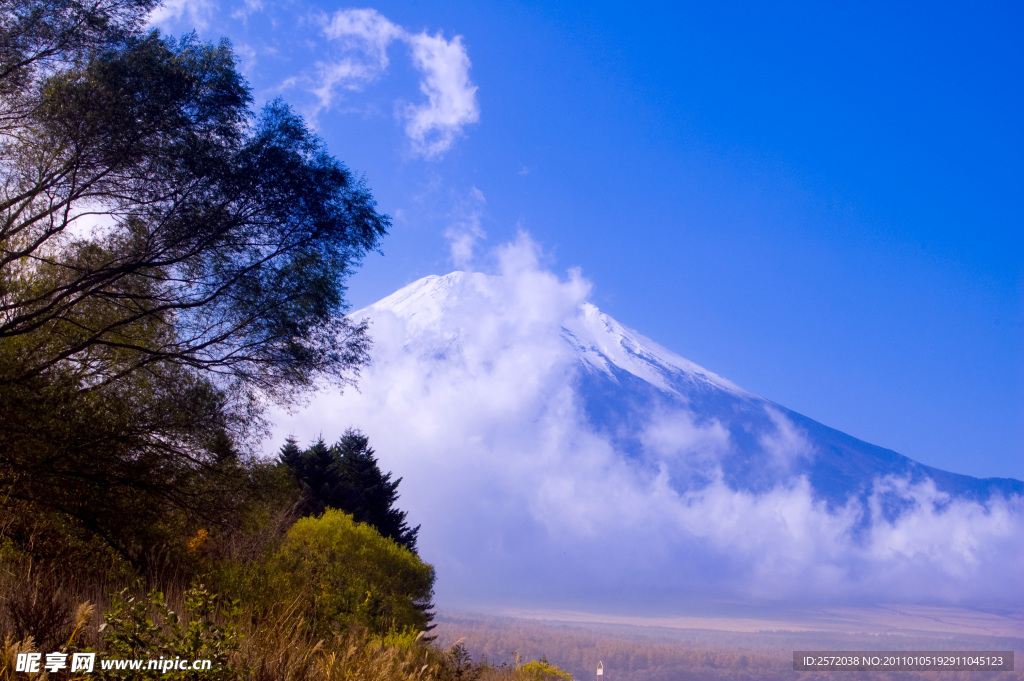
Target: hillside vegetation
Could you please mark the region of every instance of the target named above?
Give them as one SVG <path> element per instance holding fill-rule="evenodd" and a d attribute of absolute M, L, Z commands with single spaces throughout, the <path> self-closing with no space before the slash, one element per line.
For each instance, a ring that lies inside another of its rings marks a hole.
<path fill-rule="evenodd" d="M 351 512 L 328 505 L 319 514 L 300 515 L 313 501 L 314 492 L 300 484 L 301 472 L 282 459 L 238 465 L 236 474 L 248 484 L 230 518 L 194 529 L 178 517 L 179 540 L 151 547 L 148 559 L 136 565 L 99 539 L 67 533 L 67 527 L 50 527 L 40 518 L 33 541 L 62 540 L 60 560 L 50 550 L 37 552 L 5 535 L 0 553 L 0 679 L 90 678 L 85 676 L 15 671 L 18 653 L 96 652 L 99 659 L 202 659 L 212 661 L 211 671 L 174 671 L 160 678 L 284 680 L 303 681 L 345 679 L 387 680 L 566 679 L 564 672 L 542 660 L 495 665 L 471 661 L 459 644 L 442 649 L 430 638 L 434 570 L 414 553 L 368 523 L 356 523 Z M 96 671 L 95 678 L 154 678 L 158 672 Z M 361 469 L 383 479 L 370 450 L 364 450 Z M 380 487 L 361 496 L 364 503 L 377 504 Z M 329 466 L 332 476 L 345 469 L 340 455 Z"/>
<path fill-rule="evenodd" d="M 335 445 L 286 443 L 277 461 L 257 457 L 270 406 L 289 408 L 315 388 L 352 386 L 369 356 L 367 328 L 347 319 L 346 282 L 365 254 L 376 249 L 390 225 L 362 180 L 337 160 L 284 102 L 274 100 L 257 112 L 229 43 L 207 44 L 192 34 L 175 39 L 145 27 L 155 0 L 0 0 L 0 679 L 149 678 L 159 674 L 97 668 L 90 676 L 65 664 L 72 653 L 96 653 L 99 659 L 209 659 L 211 670 L 173 670 L 162 677 L 259 680 L 539 678 L 558 673 L 551 665 L 494 668 L 476 665 L 429 642 L 434 572 L 416 553 L 417 530 L 395 506 L 398 482 L 380 470 L 364 435 L 350 430 Z"/>

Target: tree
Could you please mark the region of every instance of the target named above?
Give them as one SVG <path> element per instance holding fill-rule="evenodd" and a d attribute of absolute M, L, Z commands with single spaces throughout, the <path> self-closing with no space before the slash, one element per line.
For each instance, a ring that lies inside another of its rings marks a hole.
<path fill-rule="evenodd" d="M 174 42 L 154 32 L 98 54 L 83 67 L 66 69 L 41 80 L 36 106 L 10 125 L 3 147 L 2 245 L 3 297 L 0 338 L 22 340 L 17 365 L 5 367 L 4 382 L 22 381 L 71 365 L 91 381 L 103 382 L 166 361 L 280 397 L 326 372 L 343 378 L 365 355 L 364 334 L 342 315 L 344 279 L 362 254 L 375 247 L 389 222 L 375 212 L 372 197 L 281 102 L 272 103 L 250 126 L 249 93 L 236 71 L 229 46 L 201 44 L 192 36 Z M 109 222 L 89 225 L 98 215 Z"/>
<path fill-rule="evenodd" d="M 394 507 L 399 497 L 397 489 L 403 478 L 392 481 L 392 472 L 383 473 L 378 465 L 374 450 L 369 447 L 367 437 L 358 430 L 348 429 L 336 445 L 346 506 L 340 507 L 351 513 L 356 521 L 370 523 L 384 536 L 392 539 L 414 552 L 420 525 L 410 529 L 406 522 L 407 513 Z"/>
<path fill-rule="evenodd" d="M 230 485 L 239 481 L 235 461 L 261 433 L 263 409 L 271 402 L 288 404 L 323 378 L 344 385 L 354 381 L 369 349 L 366 328 L 345 318 L 345 280 L 364 254 L 378 247 L 390 221 L 376 212 L 373 197 L 281 101 L 273 102 L 255 115 L 248 87 L 237 72 L 229 44 L 209 45 L 190 35 L 178 40 L 140 30 L 151 0 L 0 0 L 0 424 L 0 484 L 22 520 L 27 507 L 74 519 L 87 532 L 103 537 L 127 555 L 138 553 L 141 534 L 170 508 L 187 508 L 222 522 L 225 508 L 208 500 L 231 501 Z"/>
<path fill-rule="evenodd" d="M 383 473 L 377 462 L 374 450 L 369 447 L 367 437 L 358 430 L 348 429 L 334 446 L 328 447 L 321 438 L 305 451 L 300 450 L 295 440 L 290 438 L 282 448 L 279 458 L 292 472 L 303 491 L 302 515 L 318 515 L 326 509 L 339 509 L 353 516 L 355 521 L 371 525 L 382 535 L 415 553 L 419 526 L 410 529 L 406 521 L 407 513 L 394 507 L 399 497 L 397 489 L 403 478 L 392 480 L 392 473 Z"/>

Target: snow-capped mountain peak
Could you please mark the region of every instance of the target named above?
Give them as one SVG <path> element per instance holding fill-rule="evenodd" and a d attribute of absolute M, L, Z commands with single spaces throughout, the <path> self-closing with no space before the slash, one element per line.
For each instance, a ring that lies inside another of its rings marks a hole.
<path fill-rule="evenodd" d="M 597 594 L 661 608 L 697 597 L 811 600 L 815 602 L 888 601 L 1006 603 L 1024 568 L 1024 482 L 1007 479 L 979 479 L 935 469 L 852 437 L 746 391 L 630 329 L 588 303 L 590 285 L 572 272 L 566 280 L 532 266 L 495 275 L 461 272 L 423 278 L 351 316 L 371 320 L 372 359 L 355 390 L 319 397 L 307 411 L 278 420 L 278 436 L 337 438 L 347 426 L 364 429 L 385 467 L 403 477 L 402 502 L 414 523 L 422 523 L 420 550 L 440 570 L 439 599 L 477 605 L 498 594 L 505 604 L 579 607 Z"/>
<path fill-rule="evenodd" d="M 613 368 L 627 372 L 668 392 L 681 394 L 676 384 L 682 380 L 704 382 L 735 394 L 748 394 L 733 383 L 665 348 L 634 330 L 621 324 L 589 302 L 579 302 L 574 314 L 567 315 L 561 328 L 563 338 L 581 363 L 593 370 L 613 375 Z M 351 314 L 354 319 L 363 319 L 385 311 L 407 320 L 415 328 L 447 329 L 449 338 L 458 338 L 464 335 L 465 317 L 447 314 L 459 307 L 461 297 L 467 294 L 494 297 L 502 289 L 500 276 L 456 271 L 443 276 L 429 275 L 406 286 L 369 307 Z"/>

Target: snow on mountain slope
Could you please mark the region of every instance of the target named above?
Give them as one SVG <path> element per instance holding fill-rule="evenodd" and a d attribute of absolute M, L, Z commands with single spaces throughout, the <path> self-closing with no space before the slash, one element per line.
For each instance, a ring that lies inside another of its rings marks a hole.
<path fill-rule="evenodd" d="M 586 302 L 590 285 L 574 272 L 565 281 L 525 260 L 507 257 L 500 276 L 458 272 L 421 279 L 352 316 L 370 319 L 374 358 L 355 391 L 319 396 L 307 411 L 277 420 L 277 440 L 290 432 L 305 440 L 337 437 L 346 426 L 357 426 L 368 434 L 384 465 L 403 477 L 401 504 L 422 527 L 421 552 L 439 568 L 439 600 L 446 604 L 563 605 L 614 608 L 681 610 L 698 598 L 830 602 L 898 601 L 991 604 L 1023 599 L 1015 585 L 1024 566 L 1024 482 L 1002 479 L 982 480 L 933 469 L 834 430 L 752 394 L 629 329 Z"/>
<path fill-rule="evenodd" d="M 669 392 L 676 392 L 672 378 L 683 377 L 708 383 L 730 392 L 745 394 L 739 387 L 657 344 L 653 341 L 622 325 L 589 303 L 582 303 L 577 315 L 567 319 L 561 329 L 564 338 L 574 350 L 580 361 L 596 370 L 612 376 L 612 367 L 627 371 L 635 376 Z M 458 304 L 457 298 L 466 290 L 482 293 L 495 286 L 495 277 L 480 273 L 453 272 L 444 276 L 430 275 L 409 285 L 369 307 L 351 314 L 353 318 L 373 317 L 375 312 L 387 311 L 408 320 L 410 330 L 425 330 L 445 324 L 445 313 Z M 453 339 L 458 337 L 458 330 L 452 326 Z"/>
<path fill-rule="evenodd" d="M 673 379 L 682 378 L 691 381 L 700 381 L 729 392 L 744 393 L 739 387 L 676 354 L 669 351 L 634 331 L 623 326 L 591 304 L 585 303 L 580 308 L 580 315 L 568 320 L 562 331 L 567 341 L 573 346 L 582 362 L 609 375 L 613 375 L 612 367 L 624 370 L 668 392 L 683 395 L 673 385 Z"/>
<path fill-rule="evenodd" d="M 929 468 L 890 451 L 865 443 L 747 392 L 731 382 L 670 351 L 611 318 L 590 303 L 582 303 L 574 314 L 562 320 L 561 335 L 576 361 L 586 370 L 576 381 L 577 393 L 595 427 L 620 433 L 627 428 L 626 421 L 674 403 L 690 407 L 699 422 L 726 424 L 734 449 L 717 460 L 734 484 L 753 489 L 762 472 L 779 473 L 775 465 L 781 456 L 791 464 L 785 473 L 810 476 L 813 488 L 821 496 L 841 503 L 852 493 L 868 493 L 870 480 L 885 475 L 901 475 L 919 483 L 930 478 L 941 491 L 983 499 L 993 493 L 1024 494 L 1024 483 L 1007 479 L 983 480 Z M 384 311 L 404 319 L 411 335 L 405 346 L 415 353 L 415 348 L 454 349 L 467 330 L 448 316 L 458 318 L 460 296 L 480 294 L 501 286 L 494 277 L 479 273 L 454 272 L 442 277 L 430 276 L 415 282 L 352 317 L 372 319 Z M 639 443 L 622 441 L 619 446 L 628 453 Z M 782 428 L 788 431 L 777 436 L 769 434 Z M 760 454 L 762 470 L 758 470 L 755 460 Z"/>

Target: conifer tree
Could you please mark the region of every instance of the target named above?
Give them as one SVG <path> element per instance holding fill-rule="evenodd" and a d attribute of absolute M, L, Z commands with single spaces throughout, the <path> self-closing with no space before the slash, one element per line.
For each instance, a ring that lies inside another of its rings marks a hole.
<path fill-rule="evenodd" d="M 368 438 L 358 430 L 348 429 L 335 446 L 341 474 L 341 491 L 349 508 L 342 509 L 352 514 L 357 522 L 366 522 L 376 527 L 381 534 L 414 551 L 419 527 L 409 528 L 406 521 L 407 513 L 394 507 L 399 497 L 397 489 L 403 478 L 392 480 L 392 472 L 383 473 L 378 465 L 374 450 L 368 446 Z"/>
<path fill-rule="evenodd" d="M 397 489 L 403 478 L 392 480 L 392 473 L 381 471 L 373 449 L 369 447 L 368 438 L 358 430 L 348 429 L 335 445 L 327 447 L 322 438 L 302 452 L 293 438 L 289 438 L 280 453 L 280 461 L 289 468 L 302 489 L 303 499 L 299 508 L 302 515 L 319 515 L 329 508 L 339 509 L 352 515 L 355 521 L 371 525 L 382 535 L 415 552 L 419 526 L 410 529 L 406 521 L 407 513 L 394 506 L 399 498 Z"/>

